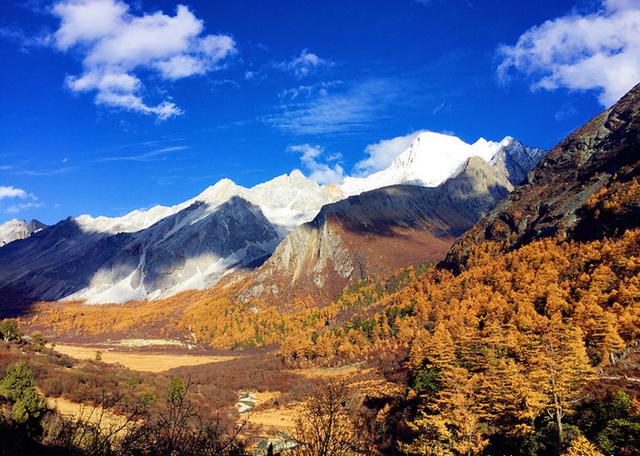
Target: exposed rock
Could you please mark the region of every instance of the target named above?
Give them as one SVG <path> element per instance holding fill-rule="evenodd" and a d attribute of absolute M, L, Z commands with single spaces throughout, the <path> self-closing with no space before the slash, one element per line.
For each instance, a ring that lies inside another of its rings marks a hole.
<path fill-rule="evenodd" d="M 441 260 L 456 237 L 469 228 L 511 190 L 512 186 L 504 173 L 500 174 L 488 163 L 478 157 L 472 157 L 465 162 L 456 175 L 437 187 L 433 188 L 405 185 L 392 186 L 368 192 L 325 206 L 314 220 L 296 229 L 282 241 L 268 261 L 251 275 L 240 299 L 245 301 L 260 299 L 284 305 L 294 299 L 310 296 L 318 303 L 326 303 L 339 294 L 348 282 L 374 276 L 383 276 L 412 264 Z"/>
<path fill-rule="evenodd" d="M 503 250 L 511 249 L 535 239 L 554 236 L 590 239 L 612 234 L 617 230 L 623 230 L 634 217 L 636 225 L 640 214 L 638 204 L 615 223 L 591 223 L 596 215 L 586 204 L 594 194 L 619 182 L 629 181 L 640 173 L 640 85 L 637 85 L 616 104 L 578 129 L 555 147 L 529 174 L 528 181 L 518 187 L 493 210 L 476 226 L 454 244 L 443 265 L 457 271 L 464 269 L 470 246 L 486 240 L 502 241 Z"/>

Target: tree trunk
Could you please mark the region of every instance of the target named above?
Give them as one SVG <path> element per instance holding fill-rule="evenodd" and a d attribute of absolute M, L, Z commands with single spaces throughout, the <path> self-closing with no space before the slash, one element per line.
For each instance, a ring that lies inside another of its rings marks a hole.
<path fill-rule="evenodd" d="M 558 437 L 559 451 L 560 452 L 562 447 L 563 441 L 562 417 L 562 410 L 558 401 L 556 393 L 554 391 L 553 395 L 555 411 L 555 416 L 558 433 Z"/>
<path fill-rule="evenodd" d="M 563 417 L 562 408 L 559 402 L 557 392 L 555 378 L 552 374 L 551 378 L 552 390 L 554 406 L 554 413 L 557 427 L 558 437 L 558 453 L 560 453 L 562 448 L 563 443 L 563 439 L 562 418 Z"/>

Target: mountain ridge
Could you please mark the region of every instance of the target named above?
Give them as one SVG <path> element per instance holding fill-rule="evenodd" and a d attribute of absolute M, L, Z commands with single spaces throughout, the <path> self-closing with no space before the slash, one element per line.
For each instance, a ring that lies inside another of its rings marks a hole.
<path fill-rule="evenodd" d="M 187 201 L 173 206 L 155 206 L 145 211 L 137 210 L 120 217 L 92 217 L 87 215 L 71 218 L 42 230 L 17 246 L 0 248 L 0 291 L 10 295 L 21 294 L 31 299 L 62 300 L 84 300 L 89 303 L 124 302 L 128 300 L 160 299 L 188 289 L 208 288 L 232 271 L 255 268 L 274 252 L 279 242 L 297 227 L 314 219 L 323 208 L 349 196 L 343 185 L 332 184 L 320 185 L 295 170 L 249 188 L 238 185 L 229 179 L 222 179 Z M 430 162 L 438 152 L 433 143 L 456 144 L 460 149 L 436 177 L 445 179 L 461 171 L 466 163 L 483 161 L 501 187 L 509 191 L 515 182 L 508 179 L 519 179 L 539 150 L 525 147 L 509 136 L 498 144 L 481 139 L 471 146 L 452 136 L 430 133 L 420 135 L 390 166 L 393 183 L 405 183 L 408 177 L 421 174 L 418 167 Z M 254 217 L 238 216 L 247 223 L 243 226 L 232 223 L 238 233 L 219 232 L 220 239 L 236 244 L 233 250 L 227 249 L 209 236 L 210 247 L 200 244 L 197 239 L 207 238 L 207 229 L 219 230 L 217 223 L 233 222 L 233 215 L 219 209 L 234 206 L 228 202 L 241 199 L 245 207 L 239 209 L 244 215 L 249 211 L 259 211 Z M 399 267 L 425 259 L 404 243 L 402 261 L 392 261 L 373 247 L 356 263 L 365 277 L 375 263 L 388 263 L 390 267 Z M 461 234 L 460 228 L 445 240 L 428 231 L 419 235 L 416 227 L 405 227 L 416 241 L 430 245 L 431 253 L 425 258 L 439 260 L 454 236 Z M 351 249 L 358 248 L 360 240 L 345 231 L 343 238 L 352 237 Z M 432 140 L 428 148 L 418 147 L 426 136 Z M 475 207 L 467 206 L 465 210 L 474 215 Z M 164 254 L 159 253 L 160 245 L 168 251 Z M 386 273 L 387 267 L 374 268 Z M 363 258 L 368 255 L 376 261 L 369 261 Z M 458 164 L 459 157 L 467 158 Z M 472 225 L 465 222 L 465 229 Z"/>
<path fill-rule="evenodd" d="M 348 283 L 373 277 L 385 277 L 404 267 L 443 259 L 455 238 L 472 226 L 490 209 L 513 188 L 509 180 L 481 158 L 475 156 L 466 160 L 454 175 L 437 187 L 424 187 L 408 185 L 396 185 L 361 193 L 325 206 L 313 220 L 297 228 L 280 243 L 270 258 L 251 275 L 248 285 L 240 295 L 240 300 L 247 302 L 256 299 L 282 303 L 311 296 L 317 304 L 326 303 L 335 298 Z"/>
<path fill-rule="evenodd" d="M 529 174 L 528 181 L 519 186 L 470 231 L 454 244 L 443 265 L 456 271 L 464 269 L 471 246 L 483 241 L 495 241 L 502 244 L 502 250 L 508 250 L 534 239 L 579 235 L 583 239 L 607 234 L 594 231 L 596 226 L 602 226 L 601 221 L 592 224 L 605 210 L 596 211 L 591 205 L 590 199 L 607 188 L 615 188 L 617 183 L 637 179 L 640 172 L 637 156 L 640 143 L 640 84 L 638 84 L 617 103 L 579 128 L 551 150 Z M 640 218 L 640 209 L 637 202 L 630 201 L 636 207 L 628 212 Z"/>

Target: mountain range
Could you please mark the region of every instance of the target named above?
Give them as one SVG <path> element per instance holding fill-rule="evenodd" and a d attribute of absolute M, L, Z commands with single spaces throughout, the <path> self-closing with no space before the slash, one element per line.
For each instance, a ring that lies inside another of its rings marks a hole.
<path fill-rule="evenodd" d="M 544 154 L 542 149 L 528 148 L 509 136 L 497 143 L 481 139 L 470 145 L 453 136 L 423 131 L 387 168 L 365 177 L 346 178 L 341 184 L 319 185 L 296 170 L 250 188 L 241 187 L 228 179 L 223 179 L 194 198 L 174 206 L 157 206 L 144 211 L 137 210 L 120 217 L 93 217 L 86 215 L 67 219 L 49 227 L 41 225 L 7 242 L 0 250 L 0 293 L 36 300 L 80 300 L 90 304 L 164 298 L 185 290 L 208 288 L 233 271 L 251 274 L 251 285 L 243 295 L 248 298 L 269 290 L 281 290 L 277 282 L 294 279 L 304 285 L 296 294 L 304 293 L 326 299 L 333 297 L 347 282 L 417 263 L 441 260 L 455 238 L 475 223 L 518 183 Z M 0 226 L 0 232 L 10 231 L 9 223 Z"/>

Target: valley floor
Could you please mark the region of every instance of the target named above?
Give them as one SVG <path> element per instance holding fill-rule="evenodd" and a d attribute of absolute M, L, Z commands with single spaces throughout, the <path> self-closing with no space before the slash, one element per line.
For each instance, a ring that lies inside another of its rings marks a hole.
<path fill-rule="evenodd" d="M 277 356 L 275 350 L 257 349 L 225 353 L 177 344 L 162 340 L 109 341 L 71 344 L 67 338 L 62 344 L 51 343 L 51 350 L 29 356 L 38 384 L 44 385 L 43 392 L 49 405 L 63 415 L 73 419 L 104 415 L 108 424 L 118 423 L 118 408 L 102 410 L 99 398 L 86 395 L 79 389 L 65 383 L 79 380 L 66 380 L 68 376 L 86 379 L 85 372 L 90 371 L 97 378 L 91 382 L 92 394 L 102 389 L 102 394 L 117 394 L 128 388 L 120 383 L 120 377 L 124 383 L 134 380 L 149 389 L 161 390 L 175 375 L 194 383 L 194 402 L 211 416 L 221 413 L 244 427 L 242 435 L 253 446 L 264 448 L 270 443 L 281 446 L 289 443 L 296 424 L 296 418 L 311 393 L 321 382 L 342 380 L 351 385 L 360 395 L 384 386 L 399 390 L 401 386 L 389 384 L 379 372 L 361 362 L 338 367 L 285 368 Z M 25 353 L 7 345 L 2 355 L 0 365 L 23 357 Z M 66 369 L 59 370 L 53 365 L 65 359 Z M 64 387 L 50 386 L 63 382 Z"/>

